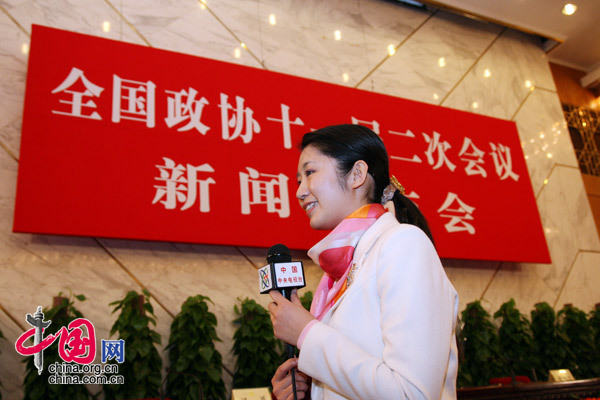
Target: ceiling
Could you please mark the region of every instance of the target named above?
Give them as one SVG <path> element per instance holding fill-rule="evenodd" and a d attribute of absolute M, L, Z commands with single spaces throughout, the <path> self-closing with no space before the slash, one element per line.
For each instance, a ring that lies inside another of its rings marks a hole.
<path fill-rule="evenodd" d="M 600 0 L 438 0 L 417 0 L 433 8 L 441 8 L 493 22 L 540 36 L 547 39 L 545 46 L 550 62 L 562 65 L 582 71 L 587 74 L 581 80 L 584 87 L 595 87 L 600 84 Z M 570 16 L 563 15 L 561 11 L 564 5 L 569 2 L 577 6 L 576 12 Z"/>

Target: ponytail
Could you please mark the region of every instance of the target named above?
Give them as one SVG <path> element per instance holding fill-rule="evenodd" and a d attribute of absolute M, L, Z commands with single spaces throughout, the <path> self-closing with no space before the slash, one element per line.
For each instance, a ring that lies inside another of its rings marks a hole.
<path fill-rule="evenodd" d="M 435 246 L 434 240 L 425 217 L 414 203 L 407 197 L 396 190 L 393 195 L 391 201 L 393 201 L 396 218 L 400 223 L 406 223 L 414 225 L 420 228 L 429 238 L 434 245 Z"/>

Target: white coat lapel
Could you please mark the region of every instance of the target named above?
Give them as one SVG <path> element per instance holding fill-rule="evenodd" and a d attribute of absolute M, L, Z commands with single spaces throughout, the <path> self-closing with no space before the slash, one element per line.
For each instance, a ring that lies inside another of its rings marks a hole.
<path fill-rule="evenodd" d="M 331 318 L 333 313 L 342 302 L 344 298 L 360 288 L 360 281 L 366 277 L 365 273 L 361 274 L 361 267 L 367 255 L 381 235 L 385 231 L 391 227 L 397 222 L 395 218 L 391 213 L 387 212 L 380 217 L 363 235 L 358 242 L 353 258 L 353 264 L 356 264 L 356 272 L 354 273 L 353 282 L 328 311 L 324 316 L 321 321 L 327 323 Z"/>

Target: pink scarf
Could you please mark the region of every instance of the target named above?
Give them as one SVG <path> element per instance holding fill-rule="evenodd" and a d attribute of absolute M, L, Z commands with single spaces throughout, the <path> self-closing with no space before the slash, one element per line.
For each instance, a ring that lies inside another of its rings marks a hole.
<path fill-rule="evenodd" d="M 346 288 L 346 279 L 351 268 L 355 247 L 366 230 L 382 215 L 387 211 L 381 204 L 367 204 L 354 212 L 343 220 L 323 239 L 308 251 L 309 257 L 320 266 L 324 274 L 316 290 L 311 306 L 310 311 L 319 321 L 342 295 Z"/>

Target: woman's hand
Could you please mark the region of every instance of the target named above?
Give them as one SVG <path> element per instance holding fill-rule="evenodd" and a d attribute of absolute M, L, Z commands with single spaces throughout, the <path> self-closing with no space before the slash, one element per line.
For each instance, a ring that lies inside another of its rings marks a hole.
<path fill-rule="evenodd" d="M 298 358 L 291 358 L 284 362 L 276 371 L 272 379 L 273 394 L 277 400 L 293 400 L 293 394 L 292 379 L 290 370 L 297 367 L 298 362 Z M 310 380 L 306 374 L 300 372 L 296 369 L 295 374 L 297 398 L 300 399 L 305 399 L 309 397 L 307 393 L 310 386 Z"/>
<path fill-rule="evenodd" d="M 299 337 L 303 329 L 315 317 L 303 307 L 297 294 L 297 290 L 292 290 L 291 302 L 286 299 L 279 291 L 271 291 L 270 294 L 273 300 L 268 306 L 270 312 L 275 336 L 289 344 L 296 346 Z"/>

